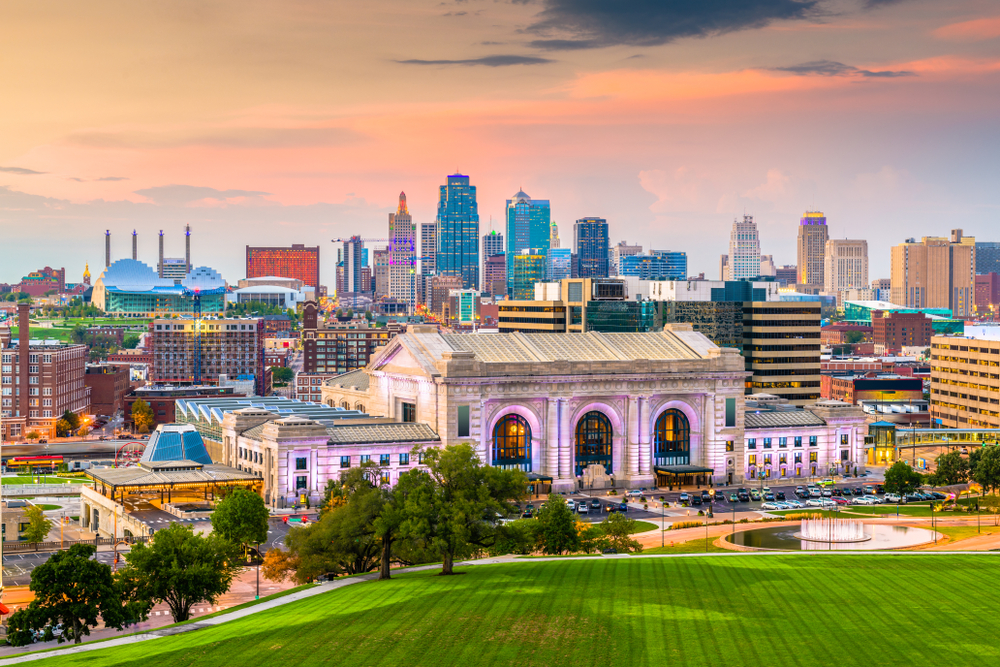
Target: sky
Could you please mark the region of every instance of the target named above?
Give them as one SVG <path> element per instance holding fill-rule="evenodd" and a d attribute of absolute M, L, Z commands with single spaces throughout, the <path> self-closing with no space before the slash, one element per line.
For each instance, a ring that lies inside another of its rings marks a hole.
<path fill-rule="evenodd" d="M 167 256 L 183 256 L 183 225 L 192 226 L 192 263 L 214 267 L 233 284 L 245 274 L 245 245 L 320 245 L 323 283 L 332 284 L 338 236 L 384 237 L 400 191 L 404 191 L 415 223 L 432 222 L 445 175 L 461 171 L 477 186 L 482 233 L 503 228 L 504 202 L 522 187 L 530 196 L 549 200 L 565 247 L 572 243 L 572 221 L 594 215 L 609 220 L 611 239 L 689 253 L 689 273 L 715 279 L 734 217 L 752 213 L 760 225 L 763 251 L 778 264 L 794 264 L 798 220 L 806 209 L 826 212 L 832 237 L 868 239 L 872 279 L 889 276 L 889 247 L 909 237 L 945 236 L 955 227 L 982 240 L 1000 240 L 1000 122 L 1000 4 L 993 0 L 384 0 L 349 1 L 169 0 L 165 2 L 7 0 L 0 15 L 0 282 L 13 283 L 42 266 L 66 267 L 68 281 L 78 281 L 87 261 L 96 278 L 104 263 L 104 231 L 111 230 L 113 259 L 131 256 L 131 230 L 138 230 L 140 259 L 155 267 L 158 230 L 165 233 Z"/>

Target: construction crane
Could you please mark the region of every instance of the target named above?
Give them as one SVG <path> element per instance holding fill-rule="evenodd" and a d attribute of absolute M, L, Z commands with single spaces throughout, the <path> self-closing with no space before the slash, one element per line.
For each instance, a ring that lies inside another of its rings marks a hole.
<path fill-rule="evenodd" d="M 201 385 L 201 338 L 200 334 L 202 314 L 202 310 L 201 297 L 205 295 L 213 295 L 224 294 L 228 291 L 225 286 L 209 289 L 202 289 L 198 287 L 184 287 L 182 291 L 182 295 L 191 297 L 192 301 L 194 318 L 194 357 L 193 382 L 197 385 Z"/>

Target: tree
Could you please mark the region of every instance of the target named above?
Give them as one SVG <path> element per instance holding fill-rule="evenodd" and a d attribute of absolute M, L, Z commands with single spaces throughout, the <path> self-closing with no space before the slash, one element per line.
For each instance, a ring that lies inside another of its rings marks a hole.
<path fill-rule="evenodd" d="M 56 423 L 56 433 L 57 437 L 67 437 L 70 433 L 72 429 L 71 424 L 64 419 L 59 419 Z"/>
<path fill-rule="evenodd" d="M 24 540 L 30 543 L 40 543 L 44 541 L 50 530 L 52 525 L 52 521 L 46 518 L 42 509 L 36 505 L 32 505 L 26 511 L 25 515 L 28 521 L 28 526 L 23 532 Z"/>
<path fill-rule="evenodd" d="M 201 536 L 194 533 L 191 525 L 174 524 L 156 532 L 150 543 L 134 545 L 128 556 L 123 576 L 135 581 L 138 587 L 136 599 L 151 604 L 167 602 L 175 622 L 187 620 L 194 605 L 203 602 L 215 604 L 219 596 L 227 592 L 240 569 L 241 555 L 238 546 L 218 535 Z"/>
<path fill-rule="evenodd" d="M 609 546 L 619 553 L 642 552 L 642 546 L 630 536 L 635 532 L 636 521 L 618 512 L 611 514 L 601 525 Z"/>
<path fill-rule="evenodd" d="M 893 493 L 903 496 L 913 493 L 920 485 L 922 481 L 921 475 L 914 470 L 911 466 L 902 460 L 898 460 L 885 473 L 884 488 L 887 493 Z"/>
<path fill-rule="evenodd" d="M 131 412 L 133 422 L 137 430 L 141 433 L 146 433 L 151 429 L 154 421 L 154 417 L 152 409 L 148 403 L 140 398 L 135 401 L 132 405 Z"/>
<path fill-rule="evenodd" d="M 579 535 L 576 529 L 574 515 L 561 495 L 550 495 L 549 499 L 545 502 L 539 510 L 536 525 L 538 543 L 544 553 L 549 554 L 559 554 L 576 551 L 579 547 Z"/>
<path fill-rule="evenodd" d="M 122 349 L 135 349 L 138 345 L 140 338 L 140 336 L 136 334 L 126 334 L 123 338 Z"/>
<path fill-rule="evenodd" d="M 246 549 L 249 545 L 267 542 L 269 513 L 261 497 L 255 493 L 246 489 L 236 489 L 218 503 L 211 517 L 213 531 L 222 537 Z"/>
<path fill-rule="evenodd" d="M 63 632 L 58 642 L 71 641 L 78 644 L 101 619 L 106 627 L 121 629 L 131 621 L 144 620 L 149 614 L 129 617 L 121 600 L 121 591 L 114 578 L 110 566 L 92 559 L 97 548 L 91 545 L 75 544 L 66 551 L 57 552 L 31 572 L 30 588 L 35 597 L 28 606 L 12 615 L 9 622 L 8 638 L 14 646 L 26 645 L 32 641 L 32 631 L 46 629 L 46 638 L 51 639 L 51 628 L 57 624 L 63 624 Z M 133 612 L 142 610 L 133 607 Z"/>
<path fill-rule="evenodd" d="M 37 440 L 41 438 L 40 433 L 36 430 L 32 430 L 26 434 L 25 438 L 29 440 Z"/>
<path fill-rule="evenodd" d="M 272 548 L 265 553 L 261 567 L 261 573 L 267 579 L 279 583 L 286 579 L 294 577 L 295 573 L 298 568 L 298 559 L 293 556 L 289 551 L 278 548 Z"/>
<path fill-rule="evenodd" d="M 406 537 L 420 541 L 443 560 L 441 575 L 454 575 L 454 559 L 470 554 L 474 548 L 489 548 L 494 542 L 499 518 L 514 511 L 509 502 L 523 496 L 528 481 L 522 471 L 501 469 L 482 465 L 471 445 L 463 443 L 440 448 L 429 448 L 422 457 L 428 469 L 412 471 L 411 489 L 405 501 L 406 517 L 401 530 Z"/>
<path fill-rule="evenodd" d="M 294 379 L 294 373 L 291 368 L 283 367 L 272 367 L 272 377 L 274 382 L 287 383 Z"/>
<path fill-rule="evenodd" d="M 936 469 L 931 479 L 932 483 L 938 486 L 945 486 L 958 484 L 967 481 L 968 477 L 969 467 L 968 460 L 962 456 L 960 452 L 956 451 L 939 455 L 936 459 Z"/>
<path fill-rule="evenodd" d="M 1000 487 L 1000 446 L 983 446 L 976 466 L 974 480 L 977 483 L 982 487 L 984 492 L 995 491 Z"/>
<path fill-rule="evenodd" d="M 391 578 L 391 562 L 393 554 L 393 546 L 396 540 L 401 538 L 403 534 L 403 524 L 406 519 L 406 500 L 412 491 L 420 486 L 421 480 L 419 476 L 413 475 L 411 470 L 400 476 L 395 487 L 384 487 L 380 489 L 381 501 L 380 511 L 372 523 L 373 532 L 380 542 L 379 580 L 387 580 Z"/>
<path fill-rule="evenodd" d="M 851 345 L 859 343 L 863 341 L 865 337 L 864 333 L 859 331 L 847 331 L 844 337 L 844 342 Z"/>
<path fill-rule="evenodd" d="M 79 428 L 80 424 L 80 419 L 79 415 L 74 412 L 70 410 L 66 410 L 62 415 L 61 419 L 66 421 L 70 426 L 71 430 L 75 430 Z"/>
<path fill-rule="evenodd" d="M 589 522 L 577 521 L 575 526 L 579 538 L 580 550 L 587 554 L 602 550 L 607 547 L 607 539 L 603 530 L 600 525 Z"/>

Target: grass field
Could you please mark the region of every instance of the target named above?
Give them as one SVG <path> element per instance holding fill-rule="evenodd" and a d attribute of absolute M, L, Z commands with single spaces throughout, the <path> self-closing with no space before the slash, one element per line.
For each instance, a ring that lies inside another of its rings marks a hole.
<path fill-rule="evenodd" d="M 731 552 L 730 550 L 713 545 L 715 537 L 697 539 L 679 543 L 669 544 L 669 539 L 664 547 L 647 548 L 643 550 L 642 554 L 681 554 L 702 553 Z"/>
<path fill-rule="evenodd" d="M 88 479 L 74 478 L 65 478 L 54 476 L 49 476 L 35 477 L 24 475 L 17 476 L 7 476 L 0 478 L 0 482 L 4 485 L 28 485 L 35 484 L 36 480 L 40 484 L 53 484 L 84 483 Z"/>
<path fill-rule="evenodd" d="M 440 577 L 429 571 L 386 582 L 361 583 L 213 628 L 96 652 L 48 658 L 46 665 L 147 666 L 151 664 L 208 667 L 249 664 L 286 665 L 405 665 L 518 666 L 531 665 L 587 667 L 591 665 L 740 667 L 768 665 L 980 665 L 1000 659 L 994 591 L 984 584 L 1000 574 L 1000 560 L 991 556 L 740 556 L 640 559 L 576 559 L 559 562 L 519 561 L 515 564 L 461 568 L 462 576 Z M 891 590 L 893 614 L 880 598 Z M 961 615 L 941 612 L 961 608 Z"/>

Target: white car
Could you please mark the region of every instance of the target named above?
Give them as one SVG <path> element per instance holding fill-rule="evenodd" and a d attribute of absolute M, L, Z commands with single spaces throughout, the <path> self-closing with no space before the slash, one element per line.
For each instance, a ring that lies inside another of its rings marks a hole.
<path fill-rule="evenodd" d="M 761 509 L 766 510 L 771 510 L 784 509 L 777 503 L 773 502 L 765 502 L 761 505 Z"/>
<path fill-rule="evenodd" d="M 643 495 L 643 491 L 636 489 L 632 489 L 627 492 L 626 497 L 630 499 L 640 499 Z"/>
<path fill-rule="evenodd" d="M 901 498 L 898 494 L 892 493 L 887 493 L 884 497 L 884 502 L 889 503 L 896 503 L 901 502 Z"/>
<path fill-rule="evenodd" d="M 566 502 L 567 507 L 572 511 L 574 511 L 576 506 L 576 502 L 572 499 L 567 499 Z"/>
<path fill-rule="evenodd" d="M 823 498 L 820 502 L 822 507 L 834 507 L 838 504 L 831 499 L 827 498 Z"/>
<path fill-rule="evenodd" d="M 802 508 L 805 506 L 802 502 L 795 500 L 787 500 L 783 501 L 789 508 L 796 509 Z"/>
<path fill-rule="evenodd" d="M 823 501 L 819 499 L 814 498 L 810 498 L 810 499 L 806 501 L 806 507 L 823 507 Z"/>
<path fill-rule="evenodd" d="M 869 499 L 862 497 L 855 497 L 850 502 L 851 505 L 871 505 L 872 503 Z"/>
<path fill-rule="evenodd" d="M 580 513 L 589 513 L 589 509 L 586 503 L 582 502 L 577 505 L 577 512 Z"/>

